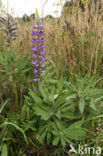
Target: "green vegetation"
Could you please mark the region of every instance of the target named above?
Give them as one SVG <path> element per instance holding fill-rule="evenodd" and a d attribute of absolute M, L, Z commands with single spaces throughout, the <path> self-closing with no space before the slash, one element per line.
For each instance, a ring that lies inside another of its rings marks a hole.
<path fill-rule="evenodd" d="M 3 156 L 65 156 L 69 155 L 74 156 L 79 155 L 70 151 L 70 145 L 71 143 L 77 152 L 79 144 L 85 147 L 94 147 L 92 148 L 100 147 L 103 154 L 103 61 L 103 27 L 102 29 L 103 21 L 103 14 L 102 1 L 94 1 L 87 0 L 81 1 L 68 2 L 64 5 L 61 17 L 59 18 L 54 18 L 48 15 L 43 21 L 43 25 L 45 26 L 46 40 L 46 52 L 45 54 L 47 63 L 45 67 L 46 74 L 43 77 L 41 84 L 38 91 L 35 90 L 36 86 L 33 81 L 34 77 L 32 62 L 33 58 L 31 50 L 32 47 L 31 38 L 32 25 L 34 24 L 33 17 L 34 19 L 35 14 L 32 15 L 33 18 L 28 17 L 29 21 L 25 21 L 25 18 L 21 19 L 12 19 L 13 21 L 17 20 L 18 30 L 14 29 L 17 33 L 12 32 L 16 35 L 18 34 L 18 38 L 15 40 L 10 40 L 9 47 L 6 43 L 7 34 L 0 31 L 0 155 Z M 0 30 L 3 30 L 3 24 L 1 21 L 0 26 Z M 8 19 L 8 15 L 4 18 Z M 93 153 L 91 150 L 91 156 Z"/>

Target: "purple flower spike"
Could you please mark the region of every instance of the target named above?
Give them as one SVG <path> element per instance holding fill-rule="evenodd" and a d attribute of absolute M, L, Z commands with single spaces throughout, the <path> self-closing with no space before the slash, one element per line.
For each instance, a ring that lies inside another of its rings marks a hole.
<path fill-rule="evenodd" d="M 31 36 L 33 36 L 32 40 L 31 40 L 33 44 L 33 47 L 30 49 L 34 52 L 32 54 L 34 58 L 34 60 L 32 62 L 33 66 L 34 64 L 34 69 L 35 79 L 33 81 L 38 83 L 41 84 L 41 79 L 44 74 L 45 76 L 45 73 L 44 68 L 46 64 L 45 61 L 46 61 L 45 54 L 45 49 L 44 49 L 46 45 L 44 44 L 45 40 L 44 35 L 45 37 L 44 26 L 41 26 L 40 23 L 37 22 L 37 26 L 33 25 L 32 28 L 37 30 L 33 30 L 31 34 Z"/>

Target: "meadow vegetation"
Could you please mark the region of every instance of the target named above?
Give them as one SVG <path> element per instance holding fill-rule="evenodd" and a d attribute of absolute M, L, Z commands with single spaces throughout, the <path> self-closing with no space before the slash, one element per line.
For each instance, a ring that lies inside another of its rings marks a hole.
<path fill-rule="evenodd" d="M 8 43 L 6 33 L 2 31 L 4 24 L 0 21 L 0 97 L 0 155 L 3 156 L 64 156 L 68 155 L 75 156 L 79 154 L 70 152 L 70 143 L 77 149 L 79 143 L 83 146 L 95 147 L 101 147 L 103 153 L 103 77 L 103 21 L 103 4 L 102 0 L 93 0 L 77 1 L 73 0 L 64 4 L 62 15 L 58 18 L 54 18 L 50 16 L 43 19 L 42 25 L 45 27 L 46 49 L 45 55 L 46 59 L 45 74 L 42 79 L 42 83 L 39 87 L 39 91 L 33 90 L 36 86 L 33 80 L 34 78 L 33 68 L 34 69 L 32 62 L 33 58 L 31 50 L 32 46 L 31 38 L 32 26 L 34 23 L 34 16 L 27 21 L 23 19 L 12 19 L 12 22 L 17 22 L 18 31 L 15 29 L 18 35 L 17 39 L 10 41 L 7 45 L 6 40 Z M 6 21 L 9 15 L 7 13 Z"/>

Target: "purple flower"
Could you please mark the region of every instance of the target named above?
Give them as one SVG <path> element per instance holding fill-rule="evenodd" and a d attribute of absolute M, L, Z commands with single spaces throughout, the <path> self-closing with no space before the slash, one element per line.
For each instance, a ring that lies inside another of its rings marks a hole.
<path fill-rule="evenodd" d="M 46 34 L 42 31 L 32 31 L 31 35 L 34 36 L 38 36 L 36 35 L 43 36 Z"/>
<path fill-rule="evenodd" d="M 45 54 L 45 50 L 40 50 L 40 52 L 43 56 Z"/>
<path fill-rule="evenodd" d="M 32 53 L 35 58 L 37 57 L 37 53 L 36 55 L 34 51 L 33 53 Z"/>
<path fill-rule="evenodd" d="M 33 59 L 32 64 L 34 65 L 34 69 L 35 79 L 32 81 L 37 82 L 41 82 L 41 75 L 42 77 L 45 73 L 44 68 L 46 64 L 45 61 L 46 61 L 45 54 L 45 49 L 44 49 L 46 45 L 44 44 L 45 40 L 46 39 L 42 36 L 45 36 L 44 27 L 45 26 L 36 25 L 38 26 L 33 25 L 32 28 L 36 30 L 34 30 L 32 31 L 31 36 L 34 36 L 34 38 L 32 38 L 33 47 L 30 49 L 33 50 L 33 53 L 32 53 L 34 57 L 34 61 Z"/>
<path fill-rule="evenodd" d="M 45 41 L 45 39 L 43 38 L 39 39 L 38 38 L 37 42 L 40 43 Z"/>
<path fill-rule="evenodd" d="M 37 29 L 44 30 L 44 26 L 37 26 Z"/>
<path fill-rule="evenodd" d="M 42 20 L 40 18 L 36 17 L 35 18 L 35 23 L 40 24 L 42 24 Z"/>
<path fill-rule="evenodd" d="M 44 76 L 46 71 L 42 71 L 41 74 L 41 76 Z"/>
<path fill-rule="evenodd" d="M 34 61 L 33 59 L 32 64 L 34 64 L 35 66 L 36 62 L 35 59 Z"/>
<path fill-rule="evenodd" d="M 30 49 L 34 51 L 36 47 L 34 46 Z"/>
<path fill-rule="evenodd" d="M 32 43 L 36 43 L 38 41 L 36 39 L 32 39 Z"/>
<path fill-rule="evenodd" d="M 40 49 L 44 48 L 46 46 L 43 42 L 40 46 Z"/>
<path fill-rule="evenodd" d="M 40 31 L 39 34 L 40 36 L 44 36 L 46 34 L 42 31 Z"/>
<path fill-rule="evenodd" d="M 37 73 L 39 71 L 36 69 L 34 69 L 34 73 Z"/>
<path fill-rule="evenodd" d="M 47 63 L 42 63 L 41 67 L 42 66 L 43 68 L 46 64 Z"/>
<path fill-rule="evenodd" d="M 36 80 L 38 79 L 33 79 L 34 82 L 38 81 Z"/>
<path fill-rule="evenodd" d="M 38 32 L 36 31 L 32 31 L 31 35 L 34 36 L 38 35 Z"/>
<path fill-rule="evenodd" d="M 42 42 L 46 41 L 45 40 L 45 38 L 43 38 L 39 41 Z"/>
<path fill-rule="evenodd" d="M 33 29 L 37 29 L 37 28 L 34 24 L 32 27 Z"/>

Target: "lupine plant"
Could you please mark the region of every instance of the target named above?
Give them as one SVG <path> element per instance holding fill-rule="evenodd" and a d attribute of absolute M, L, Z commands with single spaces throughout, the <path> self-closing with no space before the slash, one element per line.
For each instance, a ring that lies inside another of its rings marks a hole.
<path fill-rule="evenodd" d="M 18 35 L 16 31 L 18 29 L 17 24 L 17 22 L 12 22 L 13 18 L 9 15 L 7 13 L 7 19 L 6 19 L 2 17 L 0 17 L 0 21 L 3 25 L 4 24 L 5 27 L 0 30 L 6 33 L 6 41 L 8 46 L 9 46 L 12 40 L 17 40 L 15 39 L 19 36 Z"/>
<path fill-rule="evenodd" d="M 41 22 L 42 24 L 41 20 L 37 19 L 36 18 L 35 23 L 37 24 L 32 26 L 33 30 L 31 34 L 32 36 L 32 41 L 33 45 L 32 49 L 33 53 L 32 53 L 34 57 L 34 60 L 32 62 L 34 66 L 34 70 L 35 78 L 33 80 L 35 83 L 36 81 L 38 85 L 41 81 L 42 76 L 46 73 L 45 72 L 44 67 L 46 63 L 44 62 L 46 61 L 45 54 L 45 48 L 44 50 L 45 44 L 44 45 L 45 39 L 44 37 L 45 35 L 44 29 L 44 26 L 41 26 Z"/>

